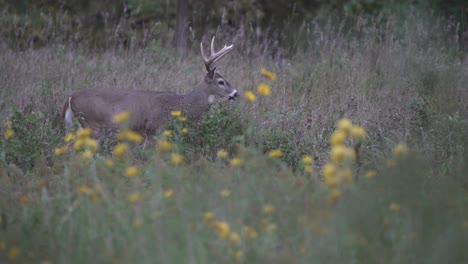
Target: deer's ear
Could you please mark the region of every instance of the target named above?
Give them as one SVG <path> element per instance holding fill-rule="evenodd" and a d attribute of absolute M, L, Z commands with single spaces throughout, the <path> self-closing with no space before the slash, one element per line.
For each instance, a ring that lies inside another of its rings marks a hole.
<path fill-rule="evenodd" d="M 216 68 L 215 67 L 211 70 L 210 70 L 206 76 L 207 79 L 212 80 L 213 80 L 216 72 Z"/>

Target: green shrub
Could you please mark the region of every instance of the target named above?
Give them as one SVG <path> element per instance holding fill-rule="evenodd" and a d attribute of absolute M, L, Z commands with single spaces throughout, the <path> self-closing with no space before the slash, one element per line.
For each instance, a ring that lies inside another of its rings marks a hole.
<path fill-rule="evenodd" d="M 191 152 L 192 152 L 210 159 L 213 159 L 219 149 L 224 149 L 231 153 L 235 152 L 237 143 L 243 140 L 247 127 L 246 123 L 240 118 L 237 111 L 226 106 L 213 109 L 198 122 L 189 124 L 188 128 L 189 133 L 183 137 L 182 146 Z"/>
<path fill-rule="evenodd" d="M 13 115 L 10 121 L 11 123 L 3 129 L 13 131 L 13 135 L 9 138 L 2 137 L 1 142 L 4 161 L 8 164 L 13 163 L 24 170 L 29 170 L 34 166 L 36 159 L 43 154 L 50 163 L 51 154 L 54 148 L 61 140 L 61 135 L 52 130 L 52 126 L 47 119 L 42 113 L 35 113 L 23 114 L 14 108 L 12 109 Z"/>

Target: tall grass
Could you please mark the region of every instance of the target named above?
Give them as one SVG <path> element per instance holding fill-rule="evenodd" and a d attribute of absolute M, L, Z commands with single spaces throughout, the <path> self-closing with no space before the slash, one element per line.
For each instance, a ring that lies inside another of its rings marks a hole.
<path fill-rule="evenodd" d="M 467 201 L 466 184 L 468 136 L 468 62 L 465 51 L 458 46 L 450 24 L 417 16 L 412 20 L 403 21 L 392 19 L 359 20 L 352 29 L 334 22 L 305 24 L 298 31 L 293 52 L 271 45 L 271 41 L 256 43 L 238 38 L 234 44 L 240 47 L 220 64 L 223 76 L 240 91 L 255 90 L 258 84 L 267 82 L 273 93 L 266 97 L 258 95 L 254 103 L 241 97 L 236 103 L 218 102 L 202 122 L 188 126 L 189 133 L 171 140 L 175 151 L 185 157 L 181 165 L 172 165 L 169 153 L 133 146 L 121 158 L 109 151 L 100 151 L 89 159 L 83 159 L 81 151 L 53 157 L 53 149 L 64 144 L 55 139 L 64 133 L 60 113 L 61 104 L 70 91 L 98 87 L 119 87 L 150 90 L 190 91 L 205 74 L 198 52 L 194 52 L 185 58 L 178 58 L 174 51 L 155 42 L 150 48 L 139 50 L 113 49 L 96 53 L 56 43 L 37 50 L 14 51 L 6 49 L 0 51 L 0 118 L 3 122 L 12 119 L 13 123 L 2 128 L 2 134 L 11 129 L 15 134 L 1 139 L 0 188 L 0 262 L 115 263 L 217 263 L 221 262 L 270 263 L 350 262 L 381 263 L 463 263 L 468 257 L 463 247 L 467 230 Z M 358 160 L 349 165 L 358 181 L 341 182 L 338 188 L 330 187 L 322 168 L 330 159 L 330 139 L 337 121 L 345 116 L 365 128 L 368 136 L 360 147 Z M 392 153 L 393 147 L 401 141 L 411 149 L 407 154 Z M 314 173 L 305 172 L 303 155 L 312 155 Z M 266 80 L 259 72 L 263 66 L 277 75 L 276 81 Z M 19 165 L 12 157 L 31 158 L 30 166 Z M 268 150 L 282 150 L 282 157 L 268 157 Z M 218 148 L 228 149 L 228 158 L 217 157 Z M 130 166 L 137 166 L 136 177 L 124 172 Z M 40 141 L 35 148 L 27 145 L 32 139 Z M 243 164 L 231 164 L 232 158 L 239 158 Z M 17 126 L 28 127 L 20 131 Z"/>

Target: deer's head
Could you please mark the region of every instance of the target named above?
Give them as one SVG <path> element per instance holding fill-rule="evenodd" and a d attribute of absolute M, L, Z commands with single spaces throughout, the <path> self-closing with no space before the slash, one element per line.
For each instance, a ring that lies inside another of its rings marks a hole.
<path fill-rule="evenodd" d="M 201 54 L 206 68 L 208 72 L 204 80 L 206 84 L 210 95 L 216 96 L 230 100 L 235 100 L 237 94 L 237 90 L 229 84 L 229 83 L 225 78 L 220 75 L 218 70 L 214 67 L 211 66 L 228 53 L 233 50 L 233 45 L 227 46 L 225 45 L 220 51 L 216 52 L 214 48 L 214 43 L 215 37 L 213 37 L 211 43 L 211 53 L 209 57 L 205 56 L 203 47 L 203 43 L 200 44 L 201 50 Z M 215 98 L 210 98 L 211 102 Z"/>

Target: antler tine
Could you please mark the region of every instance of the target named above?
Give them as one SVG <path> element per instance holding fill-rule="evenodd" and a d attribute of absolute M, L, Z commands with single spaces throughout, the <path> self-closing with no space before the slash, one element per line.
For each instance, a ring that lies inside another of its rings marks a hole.
<path fill-rule="evenodd" d="M 228 46 L 224 45 L 224 46 L 220 51 L 216 52 L 214 48 L 214 43 L 215 37 L 213 37 L 211 42 L 210 51 L 211 49 L 211 53 L 208 58 L 207 56 L 206 58 L 203 47 L 203 45 L 201 42 L 201 54 L 206 67 L 207 71 L 211 70 L 210 66 L 223 57 L 233 49 L 233 45 Z"/>
<path fill-rule="evenodd" d="M 216 53 L 214 47 L 215 36 L 213 36 L 211 43 L 211 44 L 210 48 L 211 46 L 211 52 L 210 56 L 215 56 Z"/>

